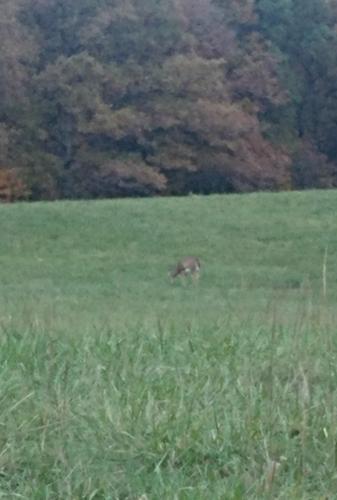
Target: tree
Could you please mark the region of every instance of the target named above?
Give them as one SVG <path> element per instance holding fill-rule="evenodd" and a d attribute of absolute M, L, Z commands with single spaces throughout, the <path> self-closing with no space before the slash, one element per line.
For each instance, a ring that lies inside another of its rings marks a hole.
<path fill-rule="evenodd" d="M 260 30 L 273 42 L 274 46 L 282 55 L 282 65 L 280 74 L 288 90 L 289 102 L 279 114 L 271 113 L 267 117 L 273 125 L 274 135 L 282 141 L 287 140 L 289 148 L 294 151 L 295 159 L 305 150 L 313 150 L 317 151 L 318 159 L 320 152 L 333 162 L 337 162 L 336 132 L 337 95 L 335 90 L 337 59 L 337 38 L 335 5 L 333 1 L 329 2 L 318 0 L 282 0 L 278 2 L 271 0 L 257 0 L 257 7 L 260 17 Z M 330 184 L 336 185 L 334 169 L 330 169 L 331 175 Z M 322 180 L 326 177 L 325 161 L 322 161 Z M 317 178 L 319 178 L 320 164 L 316 162 Z"/>
<path fill-rule="evenodd" d="M 62 197 L 100 197 L 199 192 L 203 193 L 299 187 L 308 185 L 331 186 L 335 183 L 336 137 L 336 25 L 337 15 L 334 0 L 225 0 L 74 0 L 3 0 L 0 13 L 7 22 L 0 24 L 0 36 L 4 49 L 0 55 L 0 169 L 12 169 L 26 187 L 31 199 L 54 199 Z M 305 173 L 305 160 L 310 166 Z"/>

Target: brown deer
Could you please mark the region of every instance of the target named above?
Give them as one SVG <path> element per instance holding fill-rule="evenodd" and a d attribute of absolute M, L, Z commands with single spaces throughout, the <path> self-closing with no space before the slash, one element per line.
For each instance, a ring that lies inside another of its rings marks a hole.
<path fill-rule="evenodd" d="M 198 279 L 200 275 L 201 264 L 199 258 L 191 256 L 188 256 L 178 261 L 176 265 L 173 269 L 170 274 L 171 278 L 174 279 L 179 276 L 187 276 L 189 275 L 194 278 Z"/>

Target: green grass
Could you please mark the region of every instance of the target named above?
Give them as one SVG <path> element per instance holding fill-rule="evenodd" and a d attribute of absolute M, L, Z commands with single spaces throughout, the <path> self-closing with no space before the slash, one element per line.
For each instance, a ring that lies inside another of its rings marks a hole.
<path fill-rule="evenodd" d="M 337 191 L 133 200 L 20 204 L 0 208 L 0 498 L 43 499 L 142 499 L 310 499 L 336 498 L 337 480 Z M 166 273 L 177 258 L 192 253 L 202 259 L 202 275 L 198 286 L 180 280 L 170 284 Z M 322 293 L 323 259 L 327 248 L 327 296 Z"/>

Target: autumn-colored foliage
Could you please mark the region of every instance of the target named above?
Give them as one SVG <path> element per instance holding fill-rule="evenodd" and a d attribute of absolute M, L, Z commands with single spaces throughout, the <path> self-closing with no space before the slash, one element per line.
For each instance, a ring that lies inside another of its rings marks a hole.
<path fill-rule="evenodd" d="M 277 7 L 274 0 L 116 0 L 110 2 L 100 0 L 4 0 L 0 7 L 0 15 L 7 23 L 0 23 L 0 163 L 17 167 L 15 176 L 31 199 L 131 196 L 259 190 L 336 185 L 336 169 L 337 97 L 335 91 L 337 59 L 337 13 L 333 2 L 317 0 L 278 1 Z"/>
<path fill-rule="evenodd" d="M 19 176 L 13 169 L 0 168 L 0 201 L 5 203 L 17 201 L 27 199 L 29 193 L 27 188 L 22 180 Z"/>

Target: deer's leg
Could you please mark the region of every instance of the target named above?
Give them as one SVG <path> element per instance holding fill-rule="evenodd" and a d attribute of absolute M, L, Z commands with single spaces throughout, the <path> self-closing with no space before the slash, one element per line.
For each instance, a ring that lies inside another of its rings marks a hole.
<path fill-rule="evenodd" d="M 192 280 L 194 285 L 197 285 L 199 282 L 200 275 L 199 271 L 195 271 L 192 275 Z"/>

